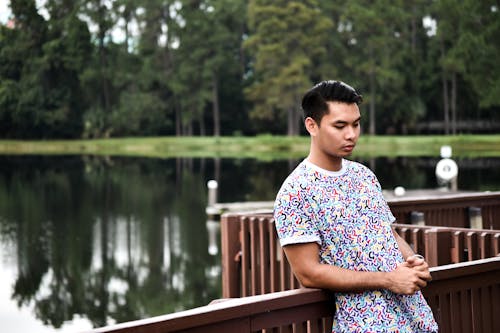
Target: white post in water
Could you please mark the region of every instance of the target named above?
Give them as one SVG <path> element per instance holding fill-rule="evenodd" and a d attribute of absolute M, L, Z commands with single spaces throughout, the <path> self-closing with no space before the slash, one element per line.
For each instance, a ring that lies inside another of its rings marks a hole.
<path fill-rule="evenodd" d="M 452 148 L 449 146 L 442 146 L 440 152 L 442 159 L 437 163 L 436 167 L 435 172 L 437 179 L 439 185 L 447 188 L 451 188 L 453 190 L 457 190 L 457 186 L 458 166 L 455 161 L 450 158 L 452 154 Z"/>
<path fill-rule="evenodd" d="M 217 237 L 220 232 L 220 223 L 214 219 L 215 214 L 216 216 L 217 211 L 214 207 L 217 202 L 217 194 L 218 184 L 216 180 L 209 180 L 207 183 L 208 193 L 207 206 L 206 210 L 208 215 L 208 219 L 206 222 L 206 226 L 208 234 L 208 243 L 209 241 L 208 250 L 209 255 L 217 255 L 219 251 L 218 246 L 218 242 Z"/>
<path fill-rule="evenodd" d="M 206 212 L 209 218 L 214 218 L 220 214 L 220 212 L 215 206 L 217 202 L 217 193 L 218 185 L 217 181 L 213 180 L 209 180 L 207 183 L 208 190 L 208 194 Z"/>
<path fill-rule="evenodd" d="M 216 180 L 210 180 L 207 182 L 208 192 L 208 207 L 211 207 L 215 205 L 217 201 L 217 194 L 218 184 Z"/>
<path fill-rule="evenodd" d="M 209 254 L 214 256 L 218 254 L 219 250 L 218 243 L 218 236 L 220 233 L 220 222 L 211 219 L 207 219 L 206 226 L 208 234 L 208 252 Z"/>

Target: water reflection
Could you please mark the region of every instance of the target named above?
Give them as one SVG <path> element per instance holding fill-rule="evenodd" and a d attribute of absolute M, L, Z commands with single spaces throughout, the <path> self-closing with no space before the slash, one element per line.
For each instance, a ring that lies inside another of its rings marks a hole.
<path fill-rule="evenodd" d="M 206 304 L 221 295 L 218 222 L 208 220 L 205 214 L 207 182 L 211 178 L 219 182 L 219 202 L 272 200 L 282 181 L 298 161 L 261 162 L 254 160 L 105 158 L 70 156 L 49 157 L 31 156 L 0 156 L 0 257 L 3 272 L 12 272 L 0 286 L 0 317 L 28 308 L 39 325 L 61 332 L 74 332 L 82 329 L 75 324 L 83 317 L 88 328 L 173 312 Z M 377 159 L 361 161 L 374 169 L 384 188 L 403 186 L 409 189 L 435 187 L 434 167 L 438 160 L 407 158 L 403 159 Z M 473 190 L 500 190 L 499 159 L 459 161 L 459 188 Z M 25 332 L 22 323 L 14 323 L 8 332 Z"/>
<path fill-rule="evenodd" d="M 99 159 L 72 157 L 44 158 L 40 157 L 4 158 L 2 160 L 2 173 L 0 179 L 0 221 L 3 255 L 8 252 L 16 254 L 11 260 L 17 271 L 11 296 L 19 308 L 32 306 L 35 316 L 45 324 L 57 328 L 78 314 L 88 318 L 93 327 L 172 312 L 204 304 L 220 295 L 220 279 L 213 271 L 213 267 L 219 267 L 220 258 L 208 254 L 208 240 L 205 222 L 205 182 L 203 178 L 203 164 L 182 160 L 178 169 L 176 161 L 109 159 Z"/>

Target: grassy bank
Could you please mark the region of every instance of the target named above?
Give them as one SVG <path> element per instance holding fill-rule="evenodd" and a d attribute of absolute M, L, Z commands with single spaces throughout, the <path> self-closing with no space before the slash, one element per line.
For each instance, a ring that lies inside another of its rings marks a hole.
<path fill-rule="evenodd" d="M 309 145 L 309 138 L 305 136 L 301 137 L 271 136 L 264 135 L 253 137 L 161 137 L 79 140 L 30 141 L 8 140 L 0 140 L 0 154 L 81 154 L 123 156 L 133 156 L 167 158 L 174 157 L 212 157 L 273 159 L 294 158 L 306 156 Z M 408 156 L 439 156 L 440 146 L 449 144 L 453 149 L 453 157 L 500 157 L 500 135 L 469 135 L 447 136 L 369 136 L 365 135 L 361 137 L 355 152 L 355 156 L 364 157 L 372 157 L 383 156 L 387 157 Z"/>

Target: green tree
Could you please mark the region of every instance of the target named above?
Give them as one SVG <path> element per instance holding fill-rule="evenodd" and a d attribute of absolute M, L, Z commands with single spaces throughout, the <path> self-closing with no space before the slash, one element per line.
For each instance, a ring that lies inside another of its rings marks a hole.
<path fill-rule="evenodd" d="M 483 112 L 483 119 L 498 119 L 498 112 L 494 112 L 500 103 L 497 92 L 500 86 L 499 75 L 499 67 L 494 60 L 500 53 L 500 49 L 496 41 L 500 35 L 498 4 L 493 1 L 465 1 L 457 2 L 446 0 L 441 0 L 433 4 L 431 13 L 437 24 L 436 35 L 430 45 L 439 52 L 439 59 L 438 68 L 441 74 L 441 95 L 445 134 L 458 134 L 458 122 L 474 119 L 480 119 Z"/>
<path fill-rule="evenodd" d="M 286 118 L 288 135 L 299 135 L 300 105 L 300 99 L 306 89 L 311 87 L 311 78 L 321 76 L 315 69 L 313 65 L 326 55 L 326 39 L 332 27 L 332 23 L 330 19 L 324 16 L 316 1 L 285 1 L 255 0 L 249 2 L 248 15 L 250 34 L 244 45 L 252 57 L 249 75 L 250 84 L 245 91 L 248 98 L 253 104 L 253 109 L 250 116 L 254 119 L 279 121 Z"/>
<path fill-rule="evenodd" d="M 173 79 L 170 85 L 175 96 L 178 107 L 182 112 L 181 123 L 178 127 L 183 134 L 194 135 L 194 123 L 198 124 L 200 136 L 208 134 L 206 114 L 210 110 L 211 116 L 207 122 L 212 125 L 212 134 L 218 137 L 221 133 L 221 104 L 220 100 L 222 83 L 226 76 L 232 77 L 240 75 L 240 44 L 242 36 L 244 23 L 244 3 L 225 0 L 212 0 L 210 1 L 183 1 L 176 18 L 178 23 L 176 31 L 179 44 L 174 53 L 174 68 L 172 73 Z"/>
<path fill-rule="evenodd" d="M 325 0 L 292 1 L 288 0 L 253 0 L 248 2 L 227 0 L 112 0 L 46 0 L 43 5 L 49 15 L 46 19 L 38 13 L 35 0 L 11 1 L 12 23 L 0 27 L 0 136 L 18 138 L 98 137 L 138 135 L 223 135 L 236 133 L 251 134 L 264 132 L 298 134 L 300 126 L 300 96 L 314 83 L 324 79 L 339 79 L 350 83 L 363 93 L 369 116 L 368 132 L 409 133 L 421 121 L 443 120 L 445 133 L 457 133 L 464 119 L 499 119 L 500 66 L 496 61 L 500 51 L 497 41 L 500 36 L 499 4 L 493 0 L 456 2 L 448 0 L 382 1 L 354 0 L 342 3 Z M 429 32 L 422 24 L 423 20 L 435 20 L 437 32 Z M 122 32 L 124 39 L 114 40 L 116 31 Z"/>
<path fill-rule="evenodd" d="M 175 57 L 174 50 L 178 41 L 178 16 L 177 3 L 174 1 L 151 1 L 146 4 L 140 20 L 144 24 L 144 29 L 140 37 L 138 52 L 142 61 L 142 65 L 140 73 L 140 90 L 149 95 L 152 101 L 160 99 L 162 107 L 156 110 L 165 118 L 165 126 L 169 134 L 174 133 L 181 135 L 181 113 L 172 85 L 176 81 L 173 73 L 175 66 Z"/>
<path fill-rule="evenodd" d="M 221 82 L 234 76 L 241 78 L 241 73 L 240 69 L 241 57 L 240 48 L 245 26 L 245 2 L 228 0 L 214 0 L 208 2 L 207 18 L 206 27 L 208 31 L 207 36 L 206 45 L 208 49 L 208 56 L 205 60 L 204 75 L 210 83 L 211 93 L 210 101 L 212 110 L 213 135 L 218 137 L 221 133 L 221 104 L 220 99 L 221 91 L 224 87 Z M 226 109 L 227 113 L 233 114 L 235 111 Z"/>
<path fill-rule="evenodd" d="M 402 13 L 402 21 L 400 34 L 401 42 L 400 46 L 401 60 L 397 65 L 397 69 L 403 76 L 403 80 L 401 93 L 394 98 L 390 99 L 389 109 L 393 111 L 390 117 L 386 117 L 386 128 L 393 126 L 393 128 L 403 134 L 407 134 L 410 128 L 414 128 L 417 122 L 424 117 L 427 110 L 426 102 L 423 91 L 427 82 L 431 82 L 437 78 L 425 65 L 426 43 L 428 38 L 426 29 L 423 25 L 423 19 L 428 14 L 425 10 L 429 4 L 429 0 L 417 0 L 419 1 L 405 2 L 402 3 L 404 15 Z"/>
<path fill-rule="evenodd" d="M 48 40 L 43 46 L 43 68 L 46 77 L 44 87 L 46 91 L 46 108 L 44 120 L 46 126 L 53 129 L 52 137 L 77 137 L 81 135 L 83 128 L 82 116 L 88 105 L 85 98 L 80 78 L 81 73 L 87 68 L 93 50 L 87 25 L 78 16 L 81 4 L 79 1 L 59 0 L 48 0 L 46 6 L 50 16 L 48 23 L 49 27 Z"/>
<path fill-rule="evenodd" d="M 363 93 L 366 101 L 371 107 L 371 118 L 375 117 L 376 121 L 370 123 L 379 128 L 384 128 L 386 132 L 392 133 L 398 130 L 405 133 L 425 114 L 426 108 L 425 100 L 422 91 L 423 82 L 427 81 L 429 74 L 424 64 L 426 34 L 421 22 L 425 11 L 427 0 L 396 3 L 397 10 L 391 7 L 394 3 L 385 2 L 376 5 L 352 2 L 342 4 L 326 0 L 322 0 L 320 4 L 322 9 L 334 22 L 335 26 L 328 38 L 327 49 L 328 55 L 327 59 L 334 59 L 319 64 L 322 73 L 329 73 L 331 79 L 339 79 L 353 84 Z M 362 72 L 370 69 L 365 49 L 367 45 L 373 47 L 379 53 L 382 60 L 372 59 L 375 82 L 379 87 L 382 82 L 387 88 L 400 93 L 386 93 L 386 89 L 377 89 L 377 94 L 374 99 L 369 93 L 370 89 L 367 73 Z M 370 24 L 375 24 L 375 29 L 382 35 L 372 34 Z M 380 77 L 378 71 L 387 74 L 391 79 Z M 392 112 L 374 112 L 375 107 Z M 377 23 L 388 26 L 378 28 Z M 385 22 L 377 22 L 377 16 Z M 387 49 L 393 52 L 386 56 Z M 358 13 L 360 6 L 366 7 Z M 393 59 L 383 59 L 389 57 Z"/>
<path fill-rule="evenodd" d="M 342 9 L 339 25 L 337 29 L 341 35 L 349 54 L 344 59 L 346 66 L 354 75 L 353 84 L 362 91 L 368 105 L 369 117 L 369 127 L 368 132 L 372 135 L 376 133 L 377 105 L 383 109 L 386 104 L 397 96 L 403 95 L 404 78 L 398 67 L 402 60 L 404 47 L 403 33 L 406 14 L 402 5 L 402 1 L 379 1 L 375 2 L 364 0 L 348 1 Z"/>
<path fill-rule="evenodd" d="M 113 82 L 117 95 L 117 101 L 113 106 L 110 118 L 110 124 L 113 129 L 113 135 L 119 136 L 132 135 L 149 135 L 162 133 L 170 124 L 167 118 L 166 106 L 169 104 L 162 97 L 167 89 L 164 77 L 164 64 L 161 57 L 163 50 L 158 42 L 162 35 L 161 24 L 163 20 L 162 16 L 165 11 L 161 2 L 157 1 L 151 1 L 147 3 L 145 8 L 140 8 L 138 3 L 130 0 L 122 0 L 114 3 L 114 9 L 119 22 L 122 22 L 122 30 L 125 37 L 121 45 L 116 45 L 114 52 L 116 51 Z M 141 36 L 133 35 L 130 26 L 138 23 L 145 24 Z"/>
<path fill-rule="evenodd" d="M 13 28 L 2 27 L 0 38 L 0 121 L 3 135 L 9 137 L 43 136 L 43 114 L 44 96 L 44 73 L 41 65 L 43 56 L 42 48 L 47 38 L 47 25 L 42 16 L 37 12 L 35 0 L 12 1 L 11 6 L 13 21 Z"/>
<path fill-rule="evenodd" d="M 91 102 L 84 116 L 84 135 L 91 137 L 109 137 L 113 130 L 110 124 L 110 117 L 113 105 L 116 103 L 116 95 L 113 88 L 113 74 L 110 54 L 112 41 L 111 34 L 111 30 L 114 25 L 111 8 L 109 3 L 103 0 L 87 0 L 83 12 L 96 27 L 95 37 L 93 36 L 96 47 L 91 65 L 82 75 L 82 79 L 85 85 L 85 89 Z"/>
<path fill-rule="evenodd" d="M 465 81 L 471 85 L 478 97 L 479 107 L 484 108 L 495 106 L 500 106 L 500 96 L 497 91 L 500 91 L 500 67 L 497 60 L 500 54 L 500 46 L 498 42 L 500 35 L 500 6 L 497 1 L 479 1 L 467 0 L 454 5 L 457 11 L 458 9 L 457 21 L 459 34 L 450 52 L 455 59 L 461 59 L 460 69 L 463 74 Z M 449 21 L 451 17 L 442 15 L 442 18 Z"/>
<path fill-rule="evenodd" d="M 206 17 L 206 8 L 199 8 L 204 1 L 183 1 L 182 6 L 178 12 L 179 29 L 177 37 L 179 42 L 179 46 L 175 51 L 175 56 L 173 72 L 174 81 L 170 85 L 176 98 L 176 101 L 180 110 L 180 122 L 182 135 L 193 135 L 195 130 L 194 127 L 197 122 L 200 135 L 206 135 L 204 113 L 207 103 L 210 99 L 211 95 L 210 88 L 210 82 L 205 79 L 204 74 L 204 61 L 208 56 L 208 52 L 205 38 L 208 31 L 206 27 L 207 22 Z"/>
<path fill-rule="evenodd" d="M 453 50 L 457 39 L 460 35 L 460 31 L 456 29 L 456 22 L 460 20 L 460 15 L 459 4 L 453 1 L 446 0 L 442 0 L 434 4 L 433 13 L 437 23 L 437 28 L 436 41 L 438 44 L 440 56 L 439 63 L 441 71 L 441 75 L 444 130 L 444 134 L 456 134 L 457 83 L 458 77 L 464 70 L 464 65 L 463 58 L 458 56 Z"/>

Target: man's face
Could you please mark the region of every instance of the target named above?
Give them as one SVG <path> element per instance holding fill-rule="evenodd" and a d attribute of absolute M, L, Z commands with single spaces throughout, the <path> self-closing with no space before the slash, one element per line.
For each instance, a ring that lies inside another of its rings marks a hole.
<path fill-rule="evenodd" d="M 356 144 L 360 134 L 360 112 L 357 104 L 353 103 L 351 104 L 336 102 L 328 102 L 329 110 L 328 114 L 324 115 L 318 127 L 315 122 L 315 128 L 311 134 L 314 138 L 314 143 L 322 153 L 331 157 L 342 157 L 349 156 L 352 152 Z"/>

